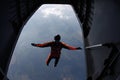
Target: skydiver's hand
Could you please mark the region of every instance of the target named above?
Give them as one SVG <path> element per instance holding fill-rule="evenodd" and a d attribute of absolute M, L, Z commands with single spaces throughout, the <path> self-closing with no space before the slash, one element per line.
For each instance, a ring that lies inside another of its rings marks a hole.
<path fill-rule="evenodd" d="M 81 47 L 77 47 L 76 49 L 83 49 Z"/>
<path fill-rule="evenodd" d="M 36 44 L 35 43 L 31 43 L 32 46 L 36 46 Z"/>

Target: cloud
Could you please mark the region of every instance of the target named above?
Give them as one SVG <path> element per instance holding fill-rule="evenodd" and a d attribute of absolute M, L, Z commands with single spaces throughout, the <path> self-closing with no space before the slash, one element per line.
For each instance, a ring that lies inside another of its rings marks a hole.
<path fill-rule="evenodd" d="M 64 77 L 63 80 L 72 80 L 72 78 L 66 77 Z"/>
<path fill-rule="evenodd" d="M 29 76 L 26 74 L 22 75 L 19 75 L 15 76 L 14 80 L 31 80 Z"/>
<path fill-rule="evenodd" d="M 21 75 L 21 80 L 31 80 L 28 75 Z"/>
<path fill-rule="evenodd" d="M 70 17 L 66 15 L 65 15 L 64 11 L 65 9 L 65 5 L 64 7 L 61 5 L 56 5 L 58 6 L 46 7 L 43 6 L 43 9 L 41 9 L 41 13 L 42 13 L 44 18 L 50 17 L 51 16 L 55 16 L 61 19 L 69 19 Z M 48 4 L 48 6 L 49 6 L 49 5 Z"/>

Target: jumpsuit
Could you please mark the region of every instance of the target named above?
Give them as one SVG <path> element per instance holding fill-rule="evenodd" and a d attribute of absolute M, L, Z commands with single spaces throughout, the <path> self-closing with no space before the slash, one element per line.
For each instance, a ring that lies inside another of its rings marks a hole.
<path fill-rule="evenodd" d="M 44 47 L 42 48 L 47 47 L 51 47 L 51 51 L 46 61 L 46 63 L 48 66 L 52 58 L 53 59 L 54 57 L 55 61 L 54 66 L 56 67 L 60 58 L 62 48 L 68 49 L 71 50 L 77 50 L 77 48 L 72 46 L 70 46 L 67 44 L 66 44 L 63 42 L 62 42 L 53 41 L 49 42 L 41 44 L 35 44 L 36 47 Z"/>

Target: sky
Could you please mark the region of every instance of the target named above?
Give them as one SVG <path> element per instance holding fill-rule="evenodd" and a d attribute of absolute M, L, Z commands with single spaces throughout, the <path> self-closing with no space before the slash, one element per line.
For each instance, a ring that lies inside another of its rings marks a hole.
<path fill-rule="evenodd" d="M 7 77 L 11 80 L 86 80 L 86 64 L 85 57 L 84 44 L 82 30 L 80 26 L 82 24 L 80 24 L 76 15 L 74 12 L 74 11 L 70 5 L 55 5 L 45 4 L 40 7 L 29 20 L 24 27 L 19 38 L 14 51 L 10 64 Z M 42 43 L 50 41 L 53 41 L 56 34 L 60 34 L 61 36 L 61 41 L 73 46 L 82 48 L 82 50 L 78 50 L 74 51 L 70 50 L 62 49 L 61 56 L 60 60 L 57 66 L 57 67 L 54 68 L 54 59 L 51 61 L 49 66 L 46 66 L 45 62 L 49 53 L 50 53 L 50 49 L 49 47 L 45 48 L 39 48 L 31 46 L 31 43 Z"/>

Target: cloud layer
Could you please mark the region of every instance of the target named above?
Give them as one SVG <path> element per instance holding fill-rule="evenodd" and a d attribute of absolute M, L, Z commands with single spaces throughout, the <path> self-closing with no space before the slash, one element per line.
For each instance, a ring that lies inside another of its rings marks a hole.
<path fill-rule="evenodd" d="M 51 16 L 55 16 L 61 19 L 69 19 L 70 17 L 71 16 L 66 16 L 68 15 L 64 14 L 64 12 L 66 9 L 67 8 L 61 5 L 57 6 L 52 6 L 52 8 L 50 4 L 50 7 L 45 7 L 45 9 L 42 9 L 41 12 L 42 13 L 44 18 L 50 17 Z M 41 7 L 47 6 L 45 5 Z M 66 6 L 68 6 L 67 4 Z M 48 4 L 48 6 L 49 6 L 49 5 Z"/>

